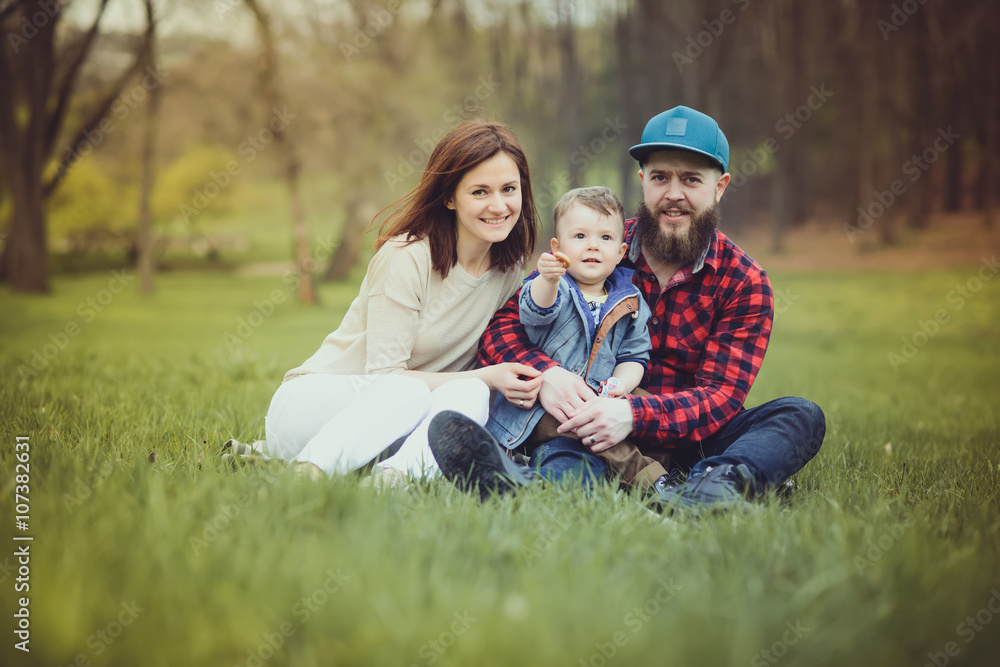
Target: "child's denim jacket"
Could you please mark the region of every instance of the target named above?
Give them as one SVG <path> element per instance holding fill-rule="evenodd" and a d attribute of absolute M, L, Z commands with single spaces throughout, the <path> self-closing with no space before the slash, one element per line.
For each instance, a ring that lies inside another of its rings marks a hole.
<path fill-rule="evenodd" d="M 601 383 L 609 377 L 618 363 L 634 360 L 646 367 L 649 361 L 650 339 L 647 328 L 650 310 L 639 291 L 632 283 L 633 270 L 619 267 L 607 279 L 608 296 L 600 310 L 600 326 L 596 326 L 593 314 L 584 295 L 570 276 L 566 275 L 560 280 L 556 302 L 548 309 L 539 308 L 530 298 L 529 282 L 538 275 L 537 271 L 526 278 L 519 297 L 519 314 L 530 340 L 562 367 L 583 377 L 595 393 L 599 391 Z M 526 439 L 545 413 L 539 402 L 530 408 L 520 408 L 498 393 L 493 403 L 486 427 L 503 446 L 513 449 Z"/>

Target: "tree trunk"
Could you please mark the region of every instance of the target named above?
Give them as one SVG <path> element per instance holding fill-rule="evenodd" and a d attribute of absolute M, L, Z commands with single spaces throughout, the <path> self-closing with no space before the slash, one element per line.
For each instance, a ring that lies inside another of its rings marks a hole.
<path fill-rule="evenodd" d="M 329 263 L 324 277 L 325 281 L 338 281 L 347 279 L 351 271 L 360 257 L 362 244 L 367 226 L 364 218 L 361 214 L 362 203 L 359 198 L 351 198 L 347 204 L 344 222 L 337 248 Z"/>
<path fill-rule="evenodd" d="M 569 188 L 581 187 L 583 173 L 589 164 L 589 152 L 584 151 L 582 156 L 580 150 L 584 140 L 580 120 L 582 101 L 581 96 L 582 92 L 580 66 L 576 46 L 575 28 L 572 18 L 572 4 L 566 0 L 560 0 L 558 4 L 559 14 L 558 40 L 562 65 L 561 70 L 563 74 L 559 90 L 560 96 L 560 107 L 564 132 L 568 172 L 570 176 Z"/>
<path fill-rule="evenodd" d="M 261 41 L 261 63 L 259 74 L 262 91 L 268 107 L 268 127 L 273 133 L 284 159 L 283 175 L 289 192 L 300 302 L 313 305 L 318 301 L 310 268 L 311 260 L 303 206 L 300 191 L 300 172 L 301 162 L 294 144 L 287 134 L 284 121 L 276 121 L 272 115 L 283 109 L 282 98 L 278 89 L 277 54 L 268 16 L 257 0 L 244 0 L 255 17 Z"/>
<path fill-rule="evenodd" d="M 996 180 L 997 176 L 997 153 L 1000 149 L 1000 135 L 997 118 L 1000 117 L 1000 43 L 1000 32 L 994 24 L 993 29 L 994 34 L 987 51 L 989 55 L 989 61 L 986 67 L 987 76 L 984 82 L 988 87 L 986 97 L 987 101 L 984 112 L 986 130 L 983 139 L 984 149 L 981 153 L 981 165 L 983 198 L 984 226 L 990 230 L 995 225 L 997 214 Z"/>
<path fill-rule="evenodd" d="M 909 156 L 919 156 L 928 144 L 929 129 L 935 126 L 936 119 L 937 97 L 931 93 L 934 80 L 934 67 L 928 52 L 932 47 L 928 47 L 930 37 L 927 12 L 921 12 L 914 19 L 913 33 L 910 37 L 910 49 L 913 66 L 910 84 L 911 98 L 910 106 L 913 116 L 911 122 Z M 909 227 L 916 230 L 924 229 L 929 225 L 933 191 L 929 175 L 924 174 L 912 185 L 907 181 L 907 187 L 917 189 L 909 197 L 910 204 Z"/>
<path fill-rule="evenodd" d="M 0 176 L 11 192 L 11 221 L 5 250 L 4 269 L 14 290 L 30 292 L 47 292 L 49 288 L 47 257 L 47 224 L 45 204 L 73 162 L 67 159 L 60 163 L 55 178 L 42 182 L 45 165 L 54 154 L 56 143 L 66 120 L 77 78 L 99 31 L 99 25 L 108 0 L 102 0 L 92 24 L 74 46 L 65 49 L 57 56 L 55 45 L 56 26 L 60 22 L 65 3 L 27 0 L 19 3 L 8 3 L 0 13 L 0 30 L 4 35 L 0 48 L 0 135 Z M 102 121 L 130 78 L 140 69 L 141 57 L 148 43 L 148 30 L 131 66 L 126 69 L 71 136 L 69 146 L 76 146 L 85 141 Z M 21 35 L 21 25 L 31 24 L 37 29 L 29 39 Z M 39 14 L 49 19 L 35 27 L 31 20 Z"/>
<path fill-rule="evenodd" d="M 860 206 L 868 210 L 875 190 L 875 176 L 877 156 L 875 151 L 877 138 L 876 134 L 878 93 L 877 75 L 871 55 L 874 50 L 870 30 L 860 29 L 856 36 L 856 53 L 859 78 L 858 102 L 857 161 L 856 199 Z M 884 209 L 879 216 L 872 215 L 872 226 L 879 227 L 887 223 Z M 861 239 L 862 250 L 871 244 L 871 233 Z M 857 10 L 861 15 L 862 23 L 868 19 L 864 6 L 859 6 Z"/>
<path fill-rule="evenodd" d="M 642 129 L 641 115 L 637 112 L 636 95 L 638 71 L 632 62 L 631 13 L 627 7 L 616 18 L 614 31 L 618 95 L 622 103 L 620 107 L 628 129 L 623 138 L 627 137 L 638 142 Z M 621 198 L 627 213 L 631 213 L 638 199 L 639 192 L 636 175 L 637 164 L 627 151 L 630 143 L 624 143 L 622 149 L 617 151 L 619 158 L 619 171 L 622 179 L 621 190 Z"/>
<path fill-rule="evenodd" d="M 11 214 L 6 246 L 6 267 L 12 288 L 16 291 L 44 293 L 50 290 L 47 262 L 47 237 L 42 174 L 47 154 L 45 150 L 48 127 L 47 106 L 55 72 L 54 40 L 56 24 L 59 18 L 58 12 L 28 40 L 14 41 L 11 36 L 19 36 L 18 24 L 12 17 L 2 24 L 4 39 L 0 47 L 0 80 L 4 81 L 0 95 L 0 172 L 11 198 Z M 25 20 L 32 12 L 41 10 L 37 3 L 25 3 L 21 13 L 14 9 L 11 14 Z"/>
<path fill-rule="evenodd" d="M 12 174 L 8 181 L 12 202 L 12 212 L 7 243 L 7 256 L 10 284 L 15 291 L 41 293 L 50 292 L 47 262 L 47 238 L 40 174 L 31 174 L 26 172 L 22 174 Z"/>
<path fill-rule="evenodd" d="M 153 291 L 153 276 L 155 268 L 154 257 L 154 242 L 151 217 L 150 204 L 154 180 L 154 161 L 156 130 L 159 112 L 160 85 L 151 89 L 144 131 L 139 217 L 137 238 L 138 264 L 141 292 L 147 294 Z M 146 55 L 146 66 L 156 70 L 155 35 L 155 23 L 151 0 L 146 0 L 147 21 L 151 32 Z"/>
<path fill-rule="evenodd" d="M 961 139 L 948 148 L 944 155 L 945 169 L 944 190 L 944 210 L 950 212 L 958 212 L 961 208 L 962 185 L 964 170 L 964 160 Z M 952 109 L 957 111 L 956 105 L 952 104 Z M 955 112 L 951 117 L 959 115 Z"/>
<path fill-rule="evenodd" d="M 768 6 L 770 19 L 761 28 L 773 30 L 773 49 L 765 49 L 766 60 L 770 70 L 771 96 L 782 109 L 794 110 L 798 106 L 801 93 L 797 88 L 800 57 L 798 46 L 800 39 L 801 25 L 797 24 L 797 14 L 794 4 L 788 0 L 776 0 Z M 790 145 L 785 146 L 775 155 L 776 165 L 770 183 L 770 206 L 772 219 L 771 248 L 773 252 L 782 252 L 784 248 L 784 234 L 791 225 L 791 218 L 796 212 L 795 173 L 803 168 L 799 161 L 803 154 L 794 147 L 802 142 L 801 137 L 792 137 Z"/>

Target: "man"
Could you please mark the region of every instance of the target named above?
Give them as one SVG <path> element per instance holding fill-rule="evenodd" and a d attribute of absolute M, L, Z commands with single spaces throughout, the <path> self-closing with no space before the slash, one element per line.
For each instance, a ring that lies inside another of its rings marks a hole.
<path fill-rule="evenodd" d="M 801 398 L 781 398 L 747 410 L 742 406 L 763 360 L 772 326 L 773 298 L 768 277 L 754 261 L 717 229 L 720 217 L 718 205 L 729 182 L 727 141 L 714 118 L 680 105 L 649 120 L 639 143 L 628 151 L 638 162 L 643 195 L 635 218 L 626 222 L 627 254 L 622 264 L 636 270 L 633 280 L 650 307 L 651 360 L 641 391 L 624 399 L 598 398 L 579 376 L 579 369 L 562 369 L 529 342 L 518 320 L 516 295 L 497 314 L 484 334 L 479 357 L 484 364 L 517 361 L 542 371 L 541 406 L 559 422 L 558 433 L 577 435 L 592 455 L 631 442 L 645 458 L 634 473 L 637 480 L 657 474 L 654 488 L 662 509 L 744 506 L 744 501 L 786 481 L 817 453 L 825 433 L 825 419 L 818 405 Z M 431 446 L 446 476 L 468 486 L 478 485 L 481 492 L 506 489 L 527 479 L 483 430 L 452 415 L 442 415 L 431 426 Z M 679 472 L 689 472 L 682 483 Z"/>

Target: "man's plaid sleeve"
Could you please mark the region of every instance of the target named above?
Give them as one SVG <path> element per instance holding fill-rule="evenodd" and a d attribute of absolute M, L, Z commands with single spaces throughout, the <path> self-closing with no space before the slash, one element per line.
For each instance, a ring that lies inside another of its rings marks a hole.
<path fill-rule="evenodd" d="M 496 313 L 482 336 L 478 353 L 479 360 L 484 366 L 508 362 L 516 362 L 531 366 L 542 372 L 559 365 L 545 354 L 530 340 L 520 319 L 518 302 L 520 290 Z"/>
<path fill-rule="evenodd" d="M 725 305 L 706 342 L 705 354 L 696 373 L 694 387 L 672 392 L 657 392 L 658 387 L 649 386 L 652 396 L 630 397 L 634 423 L 633 436 L 671 449 L 682 441 L 689 445 L 714 434 L 740 410 L 763 361 L 771 330 L 773 315 L 773 294 L 765 273 L 757 271 L 748 274 L 738 293 Z"/>

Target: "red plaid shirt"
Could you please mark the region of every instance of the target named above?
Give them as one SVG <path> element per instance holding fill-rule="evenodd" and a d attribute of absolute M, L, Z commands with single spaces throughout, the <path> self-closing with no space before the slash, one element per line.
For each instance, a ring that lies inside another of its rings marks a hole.
<path fill-rule="evenodd" d="M 740 411 L 764 358 L 772 325 L 773 297 L 769 280 L 761 267 L 724 235 L 717 230 L 699 270 L 693 271 L 698 263 L 684 267 L 663 290 L 639 249 L 633 219 L 625 222 L 625 239 L 631 248 L 622 264 L 636 270 L 633 281 L 643 294 L 653 314 L 648 323 L 652 347 L 649 369 L 641 384 L 653 396 L 630 396 L 634 425 L 632 436 L 645 444 L 671 448 L 693 444 L 715 433 Z M 484 365 L 518 361 L 543 371 L 558 365 L 530 342 L 519 320 L 517 294 L 499 310 L 483 335 L 478 356 Z"/>

